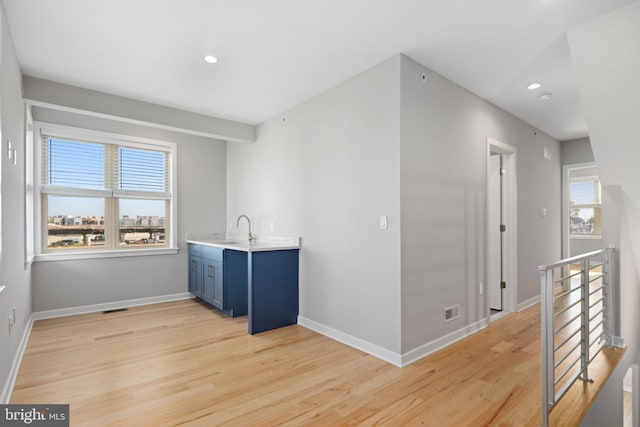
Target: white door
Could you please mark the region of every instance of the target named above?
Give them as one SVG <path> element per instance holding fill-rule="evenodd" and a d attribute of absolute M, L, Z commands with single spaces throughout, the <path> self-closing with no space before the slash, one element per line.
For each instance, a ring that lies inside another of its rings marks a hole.
<path fill-rule="evenodd" d="M 502 209 L 501 160 L 501 155 L 498 153 L 491 153 L 489 165 L 489 229 L 488 233 L 489 245 L 489 278 L 488 287 L 490 309 L 494 310 L 503 311 L 503 290 L 501 286 L 503 279 L 502 234 L 500 227 L 502 223 Z"/>

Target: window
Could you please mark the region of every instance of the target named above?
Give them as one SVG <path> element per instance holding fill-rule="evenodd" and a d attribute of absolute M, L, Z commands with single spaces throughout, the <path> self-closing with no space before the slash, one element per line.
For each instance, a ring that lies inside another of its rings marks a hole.
<path fill-rule="evenodd" d="M 39 159 L 41 244 L 40 253 L 45 254 L 127 251 L 138 251 L 142 249 L 167 249 L 173 246 L 174 224 L 173 203 L 175 144 L 140 139 L 53 125 L 38 124 L 40 142 Z"/>
<path fill-rule="evenodd" d="M 570 212 L 570 234 L 573 236 L 601 236 L 601 191 L 599 179 L 596 177 L 576 177 L 570 179 L 569 187 L 570 199 L 569 214 Z"/>

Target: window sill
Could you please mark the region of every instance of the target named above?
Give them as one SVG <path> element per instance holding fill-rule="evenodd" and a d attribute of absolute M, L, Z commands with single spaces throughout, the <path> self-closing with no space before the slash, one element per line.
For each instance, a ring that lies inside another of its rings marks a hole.
<path fill-rule="evenodd" d="M 33 261 L 38 262 L 65 261 L 68 260 L 94 259 L 105 258 L 116 258 L 138 256 L 150 256 L 176 254 L 180 250 L 177 248 L 160 248 L 158 249 L 121 250 L 81 252 L 48 253 L 35 256 Z"/>
<path fill-rule="evenodd" d="M 598 240 L 602 239 L 602 235 L 579 235 L 571 234 L 570 237 L 570 239 L 581 240 Z"/>

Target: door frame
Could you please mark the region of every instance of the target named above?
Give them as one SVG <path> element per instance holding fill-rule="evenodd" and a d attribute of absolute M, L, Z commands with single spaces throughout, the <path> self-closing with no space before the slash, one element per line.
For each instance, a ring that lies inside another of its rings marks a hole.
<path fill-rule="evenodd" d="M 490 246 L 489 237 L 490 225 L 489 184 L 490 156 L 492 152 L 499 153 L 503 156 L 503 166 L 506 171 L 503 179 L 502 208 L 502 216 L 507 230 L 503 239 L 503 276 L 507 284 L 503 297 L 503 312 L 510 313 L 517 312 L 517 186 L 517 177 L 516 164 L 517 148 L 487 136 L 486 150 L 485 181 L 486 211 L 485 240 L 485 286 L 486 291 L 484 297 L 487 317 L 490 317 L 490 309 L 488 285 L 490 266 Z"/>

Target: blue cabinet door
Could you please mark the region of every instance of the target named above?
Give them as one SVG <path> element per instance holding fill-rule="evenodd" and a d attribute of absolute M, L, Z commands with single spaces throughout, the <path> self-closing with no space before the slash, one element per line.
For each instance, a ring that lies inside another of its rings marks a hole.
<path fill-rule="evenodd" d="M 232 250 L 225 250 L 224 255 L 224 305 L 230 310 L 233 317 L 247 315 L 248 311 L 248 281 L 247 252 Z"/>
<path fill-rule="evenodd" d="M 203 258 L 203 284 L 202 299 L 217 308 L 222 310 L 226 309 L 224 303 L 223 276 L 223 267 L 222 262 L 205 258 Z"/>
<path fill-rule="evenodd" d="M 202 265 L 201 258 L 196 256 L 189 256 L 189 265 L 188 288 L 189 292 L 190 292 L 197 297 L 201 297 L 202 293 Z"/>
<path fill-rule="evenodd" d="M 248 325 L 249 333 L 253 334 L 289 325 L 296 324 L 299 311 L 299 290 L 298 286 L 299 268 L 299 263 L 298 259 L 299 251 L 295 249 L 258 252 L 250 252 L 248 262 L 249 282 L 249 295 L 248 300 L 249 314 Z"/>
<path fill-rule="evenodd" d="M 222 262 L 218 261 L 212 261 L 211 266 L 213 274 L 213 284 L 212 282 L 213 292 L 212 299 L 211 303 L 213 306 L 222 310 L 226 310 L 230 308 L 225 303 L 225 291 L 223 285 L 223 266 Z"/>

